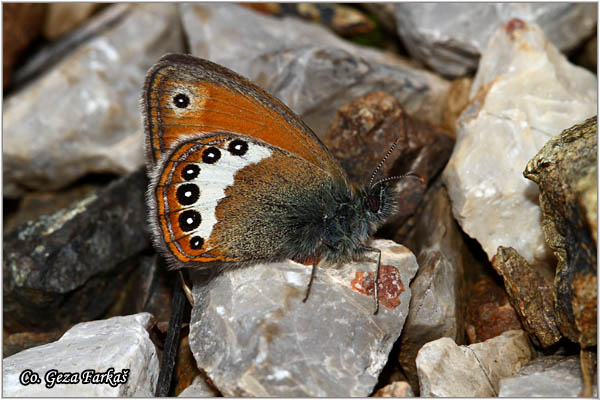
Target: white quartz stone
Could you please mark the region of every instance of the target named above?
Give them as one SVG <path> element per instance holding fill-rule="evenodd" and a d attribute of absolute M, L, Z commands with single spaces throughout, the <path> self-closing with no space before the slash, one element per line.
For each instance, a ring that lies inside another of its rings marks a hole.
<path fill-rule="evenodd" d="M 515 330 L 505 332 L 501 335 L 483 342 L 467 346 L 458 346 L 451 338 L 442 338 L 428 343 L 421 348 L 416 359 L 420 388 L 420 397 L 488 397 L 497 396 L 500 379 L 511 376 L 534 357 L 534 352 L 524 331 Z"/>
<path fill-rule="evenodd" d="M 74 326 L 55 342 L 22 351 L 3 360 L 3 396 L 16 397 L 153 397 L 159 371 L 158 359 L 155 347 L 149 337 L 148 329 L 152 322 L 152 314 L 140 313 L 133 315 L 80 323 Z M 123 374 L 128 370 L 126 382 L 119 383 L 114 379 L 112 386 L 109 382 L 99 384 L 83 383 L 83 370 L 93 370 L 97 373 L 104 373 L 112 368 L 115 373 Z M 61 373 L 78 373 L 79 384 L 56 384 L 50 388 L 52 373 L 47 374 L 51 369 Z M 26 369 L 38 374 L 40 384 L 23 385 L 20 381 L 27 375 Z"/>
<path fill-rule="evenodd" d="M 501 28 L 493 36 L 484 52 L 470 94 L 471 102 L 458 120 L 456 145 L 443 175 L 452 203 L 454 215 L 466 233 L 477 240 L 491 259 L 500 245 L 513 247 L 531 264 L 550 269 L 554 264 L 550 251 L 545 244 L 541 227 L 541 212 L 538 200 L 539 191 L 536 184 L 524 178 L 523 171 L 527 163 L 549 139 L 571 126 L 595 115 L 597 107 L 597 79 L 588 71 L 572 65 L 547 39 L 536 25 L 527 25 L 510 31 Z"/>

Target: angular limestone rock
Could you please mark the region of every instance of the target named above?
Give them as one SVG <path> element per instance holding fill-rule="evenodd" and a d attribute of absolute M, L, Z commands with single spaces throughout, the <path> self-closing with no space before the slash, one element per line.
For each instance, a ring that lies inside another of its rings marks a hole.
<path fill-rule="evenodd" d="M 426 65 L 446 76 L 463 76 L 476 70 L 480 55 L 484 50 L 489 39 L 497 28 L 514 18 L 519 18 L 526 21 L 539 24 L 552 43 L 562 51 L 567 51 L 575 47 L 595 30 L 597 19 L 597 5 L 592 3 L 446 3 L 407 3 L 396 3 L 395 15 L 398 33 L 411 55 Z"/>
<path fill-rule="evenodd" d="M 467 346 L 457 346 L 451 338 L 442 338 L 427 344 L 421 348 L 416 360 L 419 375 L 420 389 L 420 395 L 424 397 L 488 397 L 497 396 L 500 379 L 511 376 L 534 357 L 534 352 L 524 331 L 515 330 L 505 332 L 501 335 L 483 342 Z"/>
<path fill-rule="evenodd" d="M 336 110 L 342 105 L 373 91 L 384 90 L 395 97 L 410 114 L 418 114 L 421 119 L 435 123 L 441 121 L 449 83 L 435 75 L 414 66 L 394 55 L 344 41 L 322 26 L 290 17 L 281 19 L 263 15 L 235 4 L 197 4 L 180 4 L 182 20 L 190 45 L 191 54 L 217 62 L 247 77 L 280 99 L 295 112 L 320 136 L 324 134 Z"/>
<path fill-rule="evenodd" d="M 153 396 L 159 370 L 158 359 L 155 347 L 150 339 L 148 331 L 153 322 L 153 317 L 147 312 L 133 315 L 77 324 L 64 334 L 58 341 L 23 351 L 3 360 L 3 396 L 16 397 L 128 397 L 134 396 L 149 397 Z M 128 375 L 125 383 L 119 383 L 114 377 L 112 383 L 84 384 L 84 370 L 93 370 L 97 373 L 105 373 L 111 369 L 117 374 Z M 73 384 L 58 383 L 49 389 L 53 375 L 52 371 L 78 373 L 79 383 Z M 25 370 L 30 370 L 38 375 L 40 383 L 36 384 L 22 385 L 19 380 Z"/>
<path fill-rule="evenodd" d="M 494 34 L 483 54 L 471 91 L 471 103 L 461 115 L 458 125 L 456 146 L 443 175 L 452 203 L 454 215 L 466 233 L 477 240 L 491 259 L 500 245 L 513 247 L 535 268 L 552 270 L 554 266 L 551 252 L 544 242 L 541 226 L 541 212 L 537 198 L 540 190 L 522 176 L 523 167 L 551 137 L 559 134 L 562 130 L 595 114 L 597 106 L 597 78 L 584 69 L 571 65 L 546 38 L 538 27 L 514 20 Z"/>
<path fill-rule="evenodd" d="M 382 250 L 382 272 L 380 276 L 380 311 L 374 316 L 373 281 L 375 263 L 371 254 L 368 261 L 354 262 L 334 267 L 319 266 L 307 303 L 302 303 L 312 267 L 289 261 L 278 263 L 248 266 L 222 273 L 208 284 L 195 276 L 193 292 L 195 301 L 190 324 L 190 345 L 199 369 L 204 371 L 224 396 L 296 397 L 315 396 L 341 397 L 366 396 L 372 392 L 394 342 L 400 334 L 408 309 L 410 298 L 409 284 L 418 267 L 414 256 L 407 248 L 385 240 L 376 240 L 371 245 Z"/>
<path fill-rule="evenodd" d="M 537 359 L 519 370 L 516 375 L 506 378 L 500 380 L 498 397 L 528 398 L 531 397 L 542 397 L 546 398 L 557 397 L 567 398 L 568 397 L 579 397 L 582 389 L 581 370 L 579 359 L 577 356 L 550 356 Z M 597 398 L 597 384 L 594 388 L 593 396 Z"/>
<path fill-rule="evenodd" d="M 3 119 L 3 187 L 5 196 L 15 197 L 30 189 L 52 190 L 64 187 L 88 173 L 113 173 L 122 174 L 133 171 L 144 163 L 143 131 L 139 110 L 140 89 L 147 69 L 166 52 L 182 51 L 183 46 L 179 18 L 176 4 L 133 4 L 128 13 L 116 25 L 78 47 L 57 65 L 16 93 L 5 99 Z"/>
<path fill-rule="evenodd" d="M 427 193 L 424 200 L 425 205 L 418 215 L 416 224 L 405 243 L 418 255 L 419 270 L 411 285 L 412 295 L 409 314 L 400 339 L 400 348 L 398 360 L 414 391 L 418 390 L 419 385 L 415 360 L 420 349 L 425 343 L 447 336 L 459 344 L 465 344 L 465 320 L 467 296 L 470 278 L 481 266 L 471 254 L 464 241 L 464 236 L 452 215 L 450 203 L 446 190 L 438 181 L 434 183 Z"/>

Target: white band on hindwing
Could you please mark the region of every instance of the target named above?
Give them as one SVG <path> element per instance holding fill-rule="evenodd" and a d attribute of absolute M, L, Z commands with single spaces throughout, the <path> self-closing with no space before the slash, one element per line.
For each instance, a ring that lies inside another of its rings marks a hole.
<path fill-rule="evenodd" d="M 249 165 L 257 163 L 272 155 L 272 150 L 265 146 L 249 141 L 245 141 L 248 145 L 248 151 L 243 155 L 233 155 L 226 149 L 231 140 L 201 146 L 204 148 L 213 147 L 220 149 L 220 158 L 212 164 L 203 162 L 191 162 L 200 168 L 199 174 L 193 179 L 174 184 L 175 188 L 190 183 L 197 185 L 200 193 L 197 201 L 192 205 L 171 204 L 170 211 L 165 190 L 163 200 L 166 212 L 175 212 L 179 213 L 186 210 L 194 210 L 201 214 L 201 223 L 197 228 L 183 233 L 185 237 L 200 236 L 205 242 L 209 240 L 214 226 L 217 222 L 216 209 L 219 201 L 224 198 L 226 188 L 234 184 L 234 176 L 240 170 Z M 181 253 L 187 254 L 176 241 L 179 237 L 174 237 L 174 233 L 169 221 L 168 225 L 170 239 L 178 248 Z M 171 174 L 177 166 L 175 164 L 170 171 Z M 212 249 L 205 249 L 206 253 Z"/>

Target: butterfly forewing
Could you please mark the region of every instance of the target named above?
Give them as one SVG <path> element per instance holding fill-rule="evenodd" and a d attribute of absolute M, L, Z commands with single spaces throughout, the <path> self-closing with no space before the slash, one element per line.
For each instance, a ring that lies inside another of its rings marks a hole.
<path fill-rule="evenodd" d="M 344 178 L 344 172 L 317 137 L 297 116 L 278 100 L 244 78 L 223 67 L 208 61 L 184 55 L 166 55 L 149 72 L 145 85 L 144 111 L 149 153 L 149 157 L 154 165 L 176 143 L 187 137 L 197 136 L 199 132 L 208 133 L 221 131 L 238 133 L 259 139 L 272 145 L 288 151 L 335 176 Z"/>

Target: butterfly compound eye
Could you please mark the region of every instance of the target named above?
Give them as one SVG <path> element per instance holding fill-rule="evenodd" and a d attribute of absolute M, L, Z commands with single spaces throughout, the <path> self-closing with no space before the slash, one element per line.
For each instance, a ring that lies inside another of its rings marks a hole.
<path fill-rule="evenodd" d="M 379 211 L 381 203 L 380 202 L 379 196 L 373 195 L 368 195 L 367 200 L 368 206 L 370 210 L 374 213 L 376 213 Z"/>
<path fill-rule="evenodd" d="M 174 96 L 173 101 L 174 105 L 179 108 L 186 108 L 189 104 L 189 97 L 186 95 L 181 93 Z"/>

